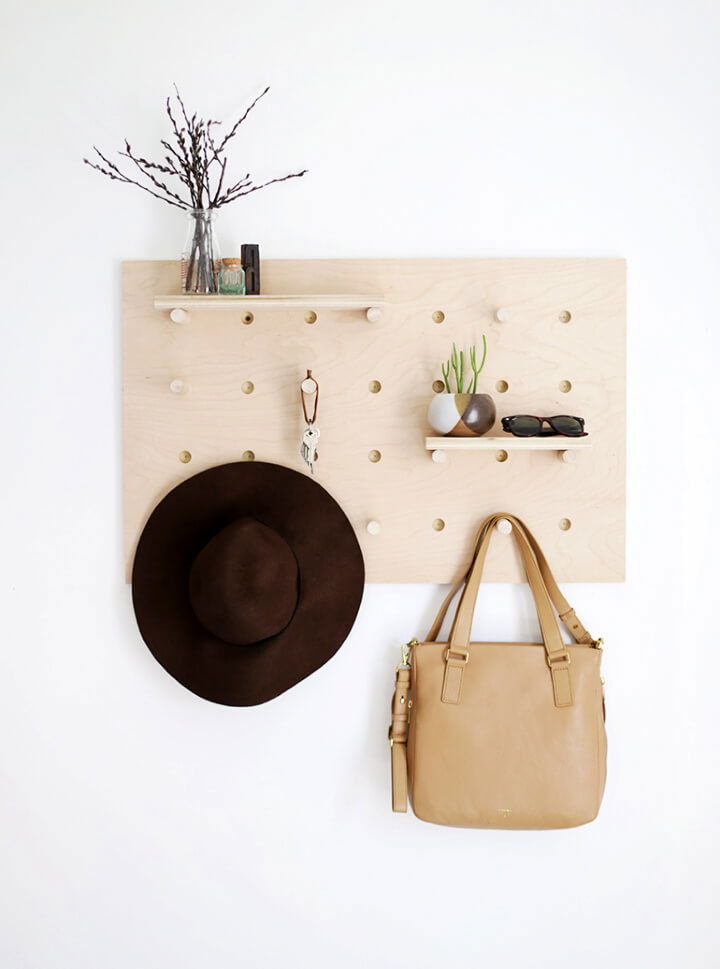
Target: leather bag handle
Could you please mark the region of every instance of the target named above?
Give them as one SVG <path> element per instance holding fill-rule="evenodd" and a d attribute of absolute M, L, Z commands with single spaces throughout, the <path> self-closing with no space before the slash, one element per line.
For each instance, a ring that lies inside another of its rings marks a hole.
<path fill-rule="evenodd" d="M 521 520 L 514 519 L 523 530 L 535 556 L 549 595 L 561 619 L 577 643 L 595 646 L 596 642 L 582 624 L 560 590 L 540 546 L 534 536 Z M 472 571 L 482 540 L 486 533 L 490 519 L 488 517 L 479 530 L 469 566 L 465 573 L 448 592 L 426 637 L 425 642 L 436 641 L 441 629 L 451 602 L 461 588 L 467 581 Z M 497 520 L 512 517 L 505 515 L 496 515 Z M 452 626 L 457 619 L 457 614 Z"/>
<path fill-rule="evenodd" d="M 513 536 L 520 551 L 526 575 L 535 603 L 548 665 L 551 673 L 555 705 L 559 707 L 571 706 L 573 702 L 569 652 L 562 639 L 534 546 L 540 549 L 536 542 L 530 543 L 524 524 L 514 516 L 498 512 L 487 519 L 481 528 L 473 561 L 467 575 L 453 625 L 447 651 L 442 693 L 442 702 L 459 704 L 464 670 L 470 656 L 469 643 L 472 620 L 486 556 L 495 524 L 502 518 L 511 522 Z M 553 578 L 553 590 L 562 603 L 566 604 Z M 446 600 L 438 616 L 440 620 L 450 600 Z M 547 573 L 552 575 L 540 551 Z"/>
<path fill-rule="evenodd" d="M 470 640 L 471 626 L 486 556 L 495 525 L 501 518 L 511 521 L 512 533 L 521 554 L 528 583 L 534 598 L 544 644 L 548 655 L 562 651 L 564 646 L 546 587 L 541 575 L 537 561 L 526 539 L 519 521 L 512 516 L 497 514 L 489 518 L 472 568 L 461 597 L 450 641 L 450 649 L 467 649 Z"/>

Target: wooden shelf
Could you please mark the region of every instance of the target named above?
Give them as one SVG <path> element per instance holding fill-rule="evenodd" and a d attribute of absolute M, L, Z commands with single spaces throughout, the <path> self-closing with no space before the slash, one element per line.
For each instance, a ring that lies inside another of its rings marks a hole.
<path fill-rule="evenodd" d="M 155 310 L 165 310 L 182 309 L 190 311 L 194 309 L 209 310 L 234 310 L 266 308 L 281 309 L 289 308 L 353 310 L 367 310 L 374 307 L 381 308 L 385 303 L 384 297 L 376 295 L 350 294 L 304 294 L 239 296 L 221 295 L 196 295 L 179 294 L 175 295 L 157 295 L 154 299 Z"/>
<path fill-rule="evenodd" d="M 549 437 L 543 438 L 518 438 L 511 435 L 501 437 L 426 437 L 425 446 L 431 453 L 432 460 L 437 463 L 446 462 L 448 451 L 494 451 L 498 460 L 505 461 L 511 451 L 544 451 L 555 452 L 562 462 L 568 464 L 575 460 L 576 451 L 588 449 L 592 446 L 588 438 Z"/>
<path fill-rule="evenodd" d="M 578 450 L 591 448 L 591 444 L 588 437 L 582 438 L 571 438 L 562 436 L 542 438 L 527 438 L 523 439 L 508 435 L 503 437 L 479 437 L 475 438 L 465 437 L 426 437 L 425 446 L 427 450 L 463 451 L 502 450 L 534 450 L 557 451 Z"/>

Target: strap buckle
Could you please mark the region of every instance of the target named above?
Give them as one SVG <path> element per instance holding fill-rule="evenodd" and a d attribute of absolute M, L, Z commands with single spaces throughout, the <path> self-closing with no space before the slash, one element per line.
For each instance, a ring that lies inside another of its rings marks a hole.
<path fill-rule="evenodd" d="M 455 659 L 460 658 L 464 664 L 468 664 L 470 653 L 469 649 L 459 649 L 448 646 L 445 653 L 445 663 L 449 662 L 451 658 Z"/>
<path fill-rule="evenodd" d="M 551 670 L 556 667 L 567 666 L 571 665 L 571 657 L 568 649 L 545 655 L 547 664 Z"/>

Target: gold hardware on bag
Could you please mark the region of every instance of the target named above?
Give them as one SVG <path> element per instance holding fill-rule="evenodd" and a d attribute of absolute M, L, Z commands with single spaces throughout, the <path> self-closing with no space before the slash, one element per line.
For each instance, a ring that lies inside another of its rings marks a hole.
<path fill-rule="evenodd" d="M 401 666 L 406 668 L 409 664 L 410 653 L 413 647 L 419 645 L 418 639 L 413 638 L 401 647 Z"/>

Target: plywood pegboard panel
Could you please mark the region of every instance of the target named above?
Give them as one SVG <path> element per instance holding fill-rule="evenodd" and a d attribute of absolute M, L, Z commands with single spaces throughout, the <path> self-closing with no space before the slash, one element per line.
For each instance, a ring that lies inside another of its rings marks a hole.
<path fill-rule="evenodd" d="M 129 574 L 137 538 L 153 506 L 174 486 L 197 471 L 240 458 L 244 452 L 303 471 L 299 448 L 303 425 L 298 385 L 309 368 L 320 383 L 318 480 L 340 502 L 357 531 L 364 552 L 368 582 L 451 582 L 464 570 L 478 524 L 489 512 L 506 511 L 525 519 L 539 539 L 560 581 L 623 581 L 624 575 L 625 489 L 625 262 L 617 259 L 381 259 L 375 260 L 264 260 L 263 291 L 268 294 L 383 294 L 386 301 L 379 322 L 369 323 L 362 310 L 317 308 L 317 322 L 308 325 L 305 308 L 256 308 L 252 325 L 241 322 L 246 309 L 191 311 L 189 322 L 179 325 L 152 304 L 157 295 L 178 292 L 178 263 L 161 261 L 126 262 L 123 266 L 125 547 Z M 449 452 L 445 463 L 434 463 L 425 447 L 427 405 L 452 345 L 478 343 L 485 332 L 489 356 L 477 390 L 494 396 L 499 421 L 489 434 L 503 437 L 499 417 L 516 413 L 583 415 L 592 445 L 566 465 L 553 452 L 514 450 L 500 463 L 492 451 Z M 488 581 L 520 581 L 522 571 L 506 536 L 496 536 L 485 571 Z M 184 380 L 186 393 L 172 393 L 170 382 Z M 380 523 L 379 534 L 367 533 L 369 520 Z M 193 456 L 186 465 L 177 456 L 185 450 Z M 379 380 L 382 390 L 371 394 L 370 382 Z M 367 455 L 380 450 L 381 460 L 373 464 Z M 495 390 L 499 380 L 509 385 L 504 394 Z M 252 381 L 253 393 L 242 391 Z"/>

